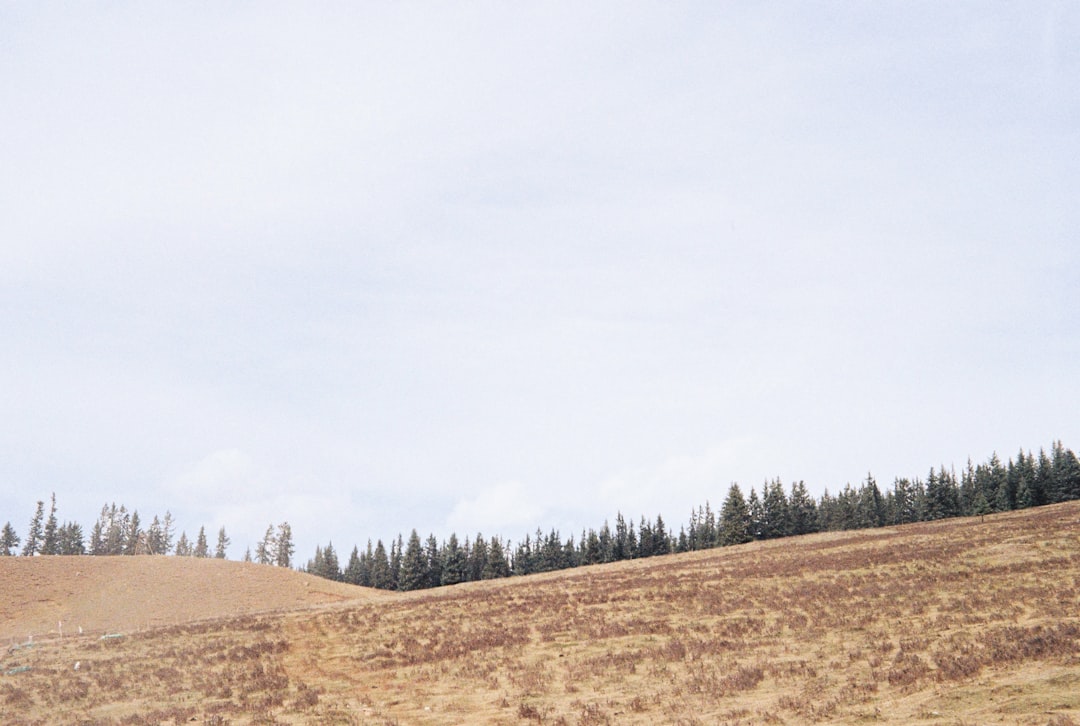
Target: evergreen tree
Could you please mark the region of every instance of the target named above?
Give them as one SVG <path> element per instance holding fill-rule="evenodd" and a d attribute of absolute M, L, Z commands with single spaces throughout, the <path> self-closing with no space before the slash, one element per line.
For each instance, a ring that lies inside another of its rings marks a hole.
<path fill-rule="evenodd" d="M 875 528 L 885 525 L 885 512 L 884 499 L 872 474 L 868 473 L 867 478 L 860 488 L 854 523 L 855 528 Z"/>
<path fill-rule="evenodd" d="M 616 561 L 628 559 L 632 556 L 629 544 L 628 530 L 626 522 L 620 511 L 616 516 L 616 527 L 613 548 L 613 556 Z"/>
<path fill-rule="evenodd" d="M 598 535 L 600 551 L 600 561 L 606 563 L 614 561 L 614 539 L 608 523 L 606 519 Z"/>
<path fill-rule="evenodd" d="M 33 556 L 39 553 L 42 546 L 43 534 L 44 502 L 39 500 L 37 503 L 36 511 L 30 523 L 27 535 L 22 552 L 23 556 Z"/>
<path fill-rule="evenodd" d="M 70 522 L 61 526 L 58 531 L 58 545 L 59 549 L 58 554 L 65 555 L 82 555 L 86 554 L 85 543 L 84 545 L 82 528 L 77 522 Z"/>
<path fill-rule="evenodd" d="M 250 546 L 245 548 L 245 552 L 243 556 L 242 561 L 246 563 L 253 563 L 253 558 Z"/>
<path fill-rule="evenodd" d="M 764 517 L 762 504 L 755 488 L 752 487 L 747 502 L 747 506 L 749 514 L 749 533 L 752 539 L 762 539 L 762 526 Z"/>
<path fill-rule="evenodd" d="M 256 546 L 255 560 L 260 564 L 273 564 L 275 559 L 277 547 L 277 542 L 273 525 L 271 523 L 267 529 L 262 540 Z"/>
<path fill-rule="evenodd" d="M 9 520 L 4 526 L 0 535 L 0 556 L 12 556 L 14 551 L 18 546 L 20 539 Z"/>
<path fill-rule="evenodd" d="M 789 501 L 790 531 L 792 535 L 802 535 L 818 531 L 817 520 L 817 508 L 813 499 L 809 494 L 803 481 L 792 483 L 791 494 Z"/>
<path fill-rule="evenodd" d="M 1051 481 L 1051 502 L 1062 502 L 1080 499 L 1080 463 L 1073 451 L 1066 449 L 1059 439 L 1052 446 Z"/>
<path fill-rule="evenodd" d="M 451 585 L 460 583 L 465 581 L 467 574 L 467 564 L 465 556 L 457 538 L 456 533 L 452 533 L 444 548 L 442 560 L 443 561 L 441 581 L 441 585 Z"/>
<path fill-rule="evenodd" d="M 417 531 L 413 529 L 408 540 L 402 562 L 399 586 L 402 591 L 409 591 L 423 589 L 428 586 L 428 574 L 427 559 Z"/>
<path fill-rule="evenodd" d="M 655 524 L 652 529 L 653 543 L 652 550 L 654 555 L 662 555 L 671 553 L 671 544 L 670 537 L 662 517 L 658 513 Z"/>
<path fill-rule="evenodd" d="M 426 576 L 425 588 L 432 588 L 437 587 L 441 584 L 442 572 L 442 553 L 438 542 L 434 534 L 429 534 L 425 544 Z"/>
<path fill-rule="evenodd" d="M 48 518 L 43 531 L 41 553 L 47 555 L 54 555 L 59 554 L 58 527 L 58 523 L 56 515 L 57 510 L 56 503 L 56 495 L 52 492 L 50 511 Z"/>
<path fill-rule="evenodd" d="M 726 546 L 744 543 L 751 541 L 750 530 L 750 514 L 745 500 L 737 483 L 732 483 L 721 510 L 719 529 L 719 536 L 720 544 Z"/>
<path fill-rule="evenodd" d="M 331 541 L 323 551 L 323 563 L 321 576 L 332 581 L 339 581 L 343 580 L 338 557 Z"/>
<path fill-rule="evenodd" d="M 175 555 L 182 557 L 189 557 L 193 555 L 193 549 L 189 541 L 186 536 L 186 532 L 182 531 L 175 548 Z"/>
<path fill-rule="evenodd" d="M 154 515 L 153 519 L 146 531 L 146 543 L 149 554 L 165 554 L 164 540 L 161 521 L 157 515 Z"/>
<path fill-rule="evenodd" d="M 354 545 L 345 570 L 343 578 L 345 582 L 355 585 L 365 585 L 364 580 L 358 547 Z"/>
<path fill-rule="evenodd" d="M 781 483 L 780 479 L 777 478 L 763 486 L 762 506 L 762 519 L 760 527 L 760 536 L 765 539 L 784 537 L 788 536 L 791 532 L 789 504 Z"/>
<path fill-rule="evenodd" d="M 162 521 L 161 538 L 161 552 L 155 551 L 155 554 L 167 554 L 173 549 L 173 541 L 175 530 L 175 523 L 170 511 L 167 510 Z"/>
<path fill-rule="evenodd" d="M 643 515 L 640 519 L 638 534 L 638 544 L 636 556 L 640 558 L 645 558 L 652 557 L 654 553 L 653 550 L 654 539 L 651 525 Z"/>
<path fill-rule="evenodd" d="M 220 559 L 226 559 L 227 555 L 227 549 L 231 542 L 230 538 L 228 537 L 224 525 L 219 529 L 215 551 L 215 558 Z"/>
<path fill-rule="evenodd" d="M 926 483 L 926 504 L 925 519 L 934 520 L 959 516 L 960 511 L 959 502 L 959 492 L 953 477 L 943 469 L 938 473 L 931 469 Z"/>
<path fill-rule="evenodd" d="M 274 557 L 274 562 L 277 566 L 286 568 L 291 567 L 292 559 L 295 549 L 292 539 L 291 527 L 288 522 L 283 522 L 278 527 L 276 537 L 276 545 Z"/>
<path fill-rule="evenodd" d="M 373 555 L 370 568 L 370 586 L 379 589 L 389 590 L 393 588 L 393 579 L 391 575 L 389 559 L 384 545 L 381 539 L 377 541 Z"/>
<path fill-rule="evenodd" d="M 399 534 L 396 540 L 392 543 L 390 555 L 391 589 L 397 590 L 399 587 L 404 545 L 402 536 Z"/>
<path fill-rule="evenodd" d="M 140 527 L 140 519 L 137 511 L 132 511 L 128 525 L 123 552 L 125 555 L 134 555 L 138 554 L 143 533 Z"/>
<path fill-rule="evenodd" d="M 469 581 L 479 581 L 482 577 L 484 569 L 487 565 L 488 551 L 487 543 L 484 539 L 481 533 L 477 533 L 468 554 L 468 564 L 467 568 Z"/>
<path fill-rule="evenodd" d="M 90 554 L 96 556 L 102 555 L 106 554 L 105 550 L 103 525 L 100 519 L 92 526 L 90 541 Z"/>
<path fill-rule="evenodd" d="M 511 573 L 503 545 L 498 537 L 492 537 L 488 549 L 488 554 L 484 569 L 481 574 L 481 579 L 492 579 L 509 577 Z"/>
<path fill-rule="evenodd" d="M 209 558 L 209 552 L 208 543 L 205 531 L 205 527 L 201 525 L 198 535 L 193 555 L 198 558 Z"/>

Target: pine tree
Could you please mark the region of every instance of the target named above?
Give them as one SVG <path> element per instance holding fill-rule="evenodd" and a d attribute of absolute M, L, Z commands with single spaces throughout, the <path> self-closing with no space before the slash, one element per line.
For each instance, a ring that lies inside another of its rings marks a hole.
<path fill-rule="evenodd" d="M 338 557 L 331 541 L 323 551 L 323 566 L 321 575 L 327 579 L 335 581 L 342 581 L 342 575 Z"/>
<path fill-rule="evenodd" d="M 154 515 L 152 522 L 146 531 L 146 542 L 149 554 L 162 554 L 165 552 L 161 522 L 158 516 Z"/>
<path fill-rule="evenodd" d="M 161 538 L 161 548 L 160 552 L 155 551 L 155 553 L 163 554 L 167 554 L 173 549 L 173 540 L 175 532 L 175 523 L 170 511 L 167 510 L 162 521 Z"/>
<path fill-rule="evenodd" d="M 460 546 L 456 533 L 451 533 L 450 537 L 443 550 L 442 562 L 443 561 L 441 585 L 451 585 L 460 583 L 465 581 L 467 574 L 467 564 L 464 552 Z"/>
<path fill-rule="evenodd" d="M 139 553 L 140 541 L 143 533 L 140 527 L 140 519 L 137 511 L 133 511 L 129 520 L 123 553 L 127 555 L 135 555 Z"/>
<path fill-rule="evenodd" d="M 487 564 L 488 553 L 487 544 L 481 533 L 477 533 L 476 537 L 472 544 L 468 557 L 467 568 L 469 581 L 479 581 L 482 577 L 483 571 Z"/>
<path fill-rule="evenodd" d="M 37 503 L 36 511 L 30 523 L 28 532 L 22 552 L 23 556 L 33 556 L 41 551 L 43 535 L 44 502 L 39 500 Z"/>
<path fill-rule="evenodd" d="M 671 553 L 671 546 L 670 537 L 662 517 L 658 514 L 652 530 L 653 542 L 652 550 L 654 555 L 662 555 Z"/>
<path fill-rule="evenodd" d="M 488 557 L 481 575 L 482 579 L 492 579 L 510 577 L 510 568 L 505 555 L 505 550 L 500 539 L 496 537 L 492 537 L 488 549 Z"/>
<path fill-rule="evenodd" d="M 747 502 L 747 506 L 749 514 L 749 533 L 752 539 L 762 539 L 762 527 L 764 515 L 762 505 L 755 488 L 752 487 Z"/>
<path fill-rule="evenodd" d="M 0 556 L 13 556 L 13 550 L 18 547 L 20 539 L 9 521 L 4 526 L 0 535 Z"/>
<path fill-rule="evenodd" d="M 393 587 L 389 561 L 385 547 L 382 541 L 378 540 L 372 557 L 370 576 L 370 586 L 380 589 L 389 590 Z"/>
<path fill-rule="evenodd" d="M 613 556 L 616 561 L 628 560 L 631 556 L 627 524 L 621 512 L 618 512 L 616 516 L 616 528 L 613 549 Z"/>
<path fill-rule="evenodd" d="M 291 527 L 288 522 L 283 522 L 278 527 L 276 537 L 276 545 L 274 558 L 274 562 L 277 566 L 286 568 L 291 567 L 292 559 L 295 549 L 292 539 Z"/>
<path fill-rule="evenodd" d="M 90 544 L 90 555 L 98 556 L 106 554 L 104 547 L 104 533 L 102 520 L 98 519 L 94 524 L 91 531 Z"/>
<path fill-rule="evenodd" d="M 219 529 L 215 551 L 215 558 L 220 559 L 226 559 L 227 555 L 227 549 L 231 542 L 230 538 L 227 535 L 224 526 Z"/>
<path fill-rule="evenodd" d="M 441 584 L 442 570 L 442 558 L 439 544 L 434 534 L 430 534 L 425 543 L 426 581 L 424 587 L 429 588 L 437 587 Z"/>
<path fill-rule="evenodd" d="M 777 478 L 763 486 L 761 534 L 762 538 L 769 539 L 789 536 L 791 530 L 789 504 L 780 479 Z"/>
<path fill-rule="evenodd" d="M 790 532 L 794 535 L 802 535 L 818 531 L 817 520 L 817 510 L 815 502 L 809 494 L 803 481 L 792 483 L 789 503 L 790 525 Z"/>
<path fill-rule="evenodd" d="M 191 545 L 186 536 L 186 532 L 182 531 L 175 548 L 175 555 L 182 557 L 189 557 L 193 555 L 193 550 Z"/>
<path fill-rule="evenodd" d="M 248 546 L 245 550 L 242 561 L 246 563 L 253 563 L 253 558 L 250 546 Z"/>
<path fill-rule="evenodd" d="M 413 529 L 408 540 L 402 562 L 399 586 L 402 591 L 409 591 L 423 589 L 428 586 L 427 559 L 417 531 Z"/>
<path fill-rule="evenodd" d="M 75 522 L 70 522 L 61 526 L 58 531 L 58 542 L 59 550 L 58 554 L 65 555 L 82 555 L 86 554 L 83 538 L 83 532 L 81 526 Z"/>
<path fill-rule="evenodd" d="M 354 545 L 348 561 L 346 569 L 343 575 L 344 581 L 350 584 L 357 585 L 364 585 L 363 581 L 360 556 L 357 546 Z"/>
<path fill-rule="evenodd" d="M 269 524 L 262 540 L 256 546 L 256 561 L 260 564 L 274 564 L 277 547 L 277 541 L 274 529 L 274 524 Z"/>
<path fill-rule="evenodd" d="M 205 532 L 205 527 L 201 526 L 197 536 L 197 540 L 193 555 L 198 558 L 209 558 L 209 551 L 207 539 Z"/>
<path fill-rule="evenodd" d="M 390 555 L 390 561 L 391 585 L 390 589 L 398 590 L 400 581 L 404 544 L 402 536 L 399 534 L 396 540 L 392 543 Z"/>
<path fill-rule="evenodd" d="M 745 500 L 737 484 L 733 483 L 730 488 L 722 507 L 719 526 L 720 530 L 719 534 L 720 544 L 726 546 L 744 543 L 751 541 L 750 530 L 750 514 Z"/>
<path fill-rule="evenodd" d="M 56 495 L 52 492 L 50 511 L 48 518 L 43 531 L 43 536 L 41 549 L 41 553 L 47 555 L 54 555 L 59 554 L 58 525 L 56 514 L 57 509 L 56 504 Z"/>

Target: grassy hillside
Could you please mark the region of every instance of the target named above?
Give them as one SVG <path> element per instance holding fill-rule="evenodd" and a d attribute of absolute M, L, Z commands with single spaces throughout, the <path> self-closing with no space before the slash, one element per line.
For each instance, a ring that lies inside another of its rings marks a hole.
<path fill-rule="evenodd" d="M 0 663 L 0 711 L 18 722 L 169 723 L 480 724 L 729 723 L 1013 723 L 1063 726 L 1080 720 L 1080 504 L 1072 503 L 988 517 L 846 533 L 832 533 L 434 590 L 124 632 L 123 637 L 37 637 L 34 647 L 5 652 Z"/>

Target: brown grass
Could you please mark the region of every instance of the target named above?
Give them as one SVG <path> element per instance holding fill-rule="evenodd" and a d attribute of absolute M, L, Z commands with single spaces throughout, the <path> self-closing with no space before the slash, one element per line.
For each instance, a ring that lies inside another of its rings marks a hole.
<path fill-rule="evenodd" d="M 44 638 L 33 647 L 3 653 L 2 673 L 29 666 L 30 670 L 0 677 L 0 713 L 15 714 L 18 723 L 125 723 L 342 724 L 585 724 L 1011 723 L 1066 726 L 1080 720 L 1080 503 L 1001 515 L 869 531 L 828 534 L 420 592 L 132 631 L 119 638 Z"/>

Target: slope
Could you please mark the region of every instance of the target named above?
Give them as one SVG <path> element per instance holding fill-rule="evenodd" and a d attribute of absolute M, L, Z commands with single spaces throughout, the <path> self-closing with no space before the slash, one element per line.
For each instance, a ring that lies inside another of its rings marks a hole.
<path fill-rule="evenodd" d="M 283 568 L 221 560 L 174 557 L 139 556 L 135 557 L 0 557 L 0 643 L 61 635 L 61 622 L 64 634 L 117 632 L 243 613 L 297 608 L 345 600 L 379 597 L 374 591 L 328 581 Z"/>

